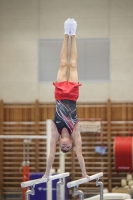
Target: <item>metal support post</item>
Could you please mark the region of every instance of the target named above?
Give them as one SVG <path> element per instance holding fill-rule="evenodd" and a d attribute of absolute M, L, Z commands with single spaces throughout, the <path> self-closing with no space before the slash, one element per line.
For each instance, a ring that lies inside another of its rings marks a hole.
<path fill-rule="evenodd" d="M 26 192 L 26 200 L 30 200 L 30 195 L 35 195 L 35 191 L 33 187 L 32 187 L 30 191 L 29 188 Z"/>
<path fill-rule="evenodd" d="M 78 195 L 79 195 L 79 200 L 84 200 L 84 193 L 80 190 L 78 190 L 78 185 L 74 187 L 74 197 Z"/>
<path fill-rule="evenodd" d="M 57 182 L 56 187 L 56 200 L 61 200 L 61 195 L 60 186 L 64 184 L 64 181 L 62 177 L 60 180 L 60 181 Z"/>
<path fill-rule="evenodd" d="M 103 183 L 102 182 L 98 182 L 99 179 L 97 179 L 96 182 L 96 186 L 100 186 L 100 200 L 103 200 Z"/>

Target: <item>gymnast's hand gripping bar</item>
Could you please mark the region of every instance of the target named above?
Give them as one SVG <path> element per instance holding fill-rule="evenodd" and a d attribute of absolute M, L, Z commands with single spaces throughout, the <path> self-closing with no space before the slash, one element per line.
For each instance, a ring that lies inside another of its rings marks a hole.
<path fill-rule="evenodd" d="M 47 178 L 41 178 L 37 179 L 24 182 L 21 183 L 21 187 L 23 188 L 36 185 L 41 183 L 46 182 L 49 180 L 55 180 L 56 179 L 68 177 L 70 174 L 71 173 L 68 172 L 59 174 L 51 176 L 50 176 Z"/>
<path fill-rule="evenodd" d="M 90 176 L 90 179 L 86 178 L 79 179 L 71 182 L 67 183 L 67 187 L 69 188 L 85 183 L 91 181 L 95 179 L 99 179 L 102 175 L 103 177 L 103 173 L 101 172 L 102 173 L 98 173 Z"/>

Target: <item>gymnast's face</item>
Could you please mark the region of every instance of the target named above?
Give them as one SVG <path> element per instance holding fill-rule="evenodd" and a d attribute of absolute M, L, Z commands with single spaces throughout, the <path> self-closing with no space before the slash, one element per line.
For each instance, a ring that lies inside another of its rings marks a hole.
<path fill-rule="evenodd" d="M 67 152 L 68 151 L 72 148 L 72 142 L 73 142 L 71 138 L 64 137 L 66 138 L 61 138 L 59 142 L 60 143 L 60 147 L 62 150 Z"/>

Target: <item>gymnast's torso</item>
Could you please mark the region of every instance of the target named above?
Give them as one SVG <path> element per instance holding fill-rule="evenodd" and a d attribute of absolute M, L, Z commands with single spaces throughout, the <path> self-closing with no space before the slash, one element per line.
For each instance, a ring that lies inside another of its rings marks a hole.
<path fill-rule="evenodd" d="M 76 111 L 76 101 L 70 100 L 56 100 L 56 111 L 55 113 L 54 120 L 53 120 L 55 124 L 59 134 L 63 133 L 62 132 L 62 129 L 65 128 L 67 129 L 70 135 L 71 135 L 75 126 L 78 122 Z"/>

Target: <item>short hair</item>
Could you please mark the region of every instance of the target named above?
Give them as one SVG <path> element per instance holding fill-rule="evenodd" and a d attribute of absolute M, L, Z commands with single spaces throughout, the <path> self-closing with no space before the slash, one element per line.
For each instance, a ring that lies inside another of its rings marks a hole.
<path fill-rule="evenodd" d="M 73 149 L 74 145 L 74 143 L 72 143 L 72 146 L 70 150 L 65 150 L 61 149 L 61 150 L 63 153 L 67 153 L 71 151 Z"/>

